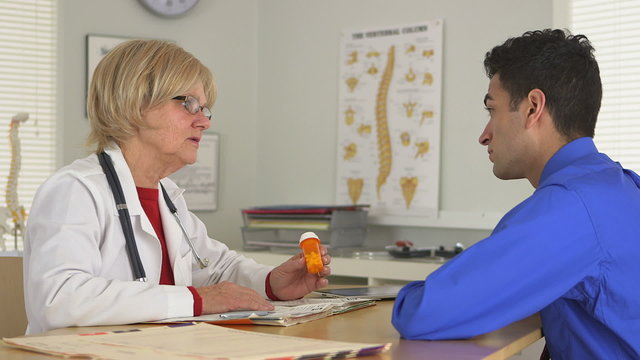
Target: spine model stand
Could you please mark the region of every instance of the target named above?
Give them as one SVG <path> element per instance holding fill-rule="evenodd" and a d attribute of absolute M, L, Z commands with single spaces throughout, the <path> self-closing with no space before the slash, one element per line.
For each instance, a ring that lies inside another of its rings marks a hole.
<path fill-rule="evenodd" d="M 20 205 L 17 192 L 18 181 L 18 177 L 20 170 L 21 163 L 20 148 L 20 141 L 18 136 L 18 132 L 20 124 L 26 122 L 29 117 L 28 113 L 21 112 L 15 115 L 10 123 L 9 138 L 11 149 L 11 161 L 9 175 L 7 181 L 6 192 L 5 196 L 7 208 L 13 224 L 13 233 L 15 241 L 15 250 L 17 250 L 17 245 L 18 233 L 22 234 L 24 227 L 27 215 L 24 207 Z M 3 250 L 6 250 L 3 237 L 0 242 L 0 244 Z M 3 221 L 0 226 L 5 225 L 7 221 Z M 0 232 L 4 232 L 1 228 Z"/>

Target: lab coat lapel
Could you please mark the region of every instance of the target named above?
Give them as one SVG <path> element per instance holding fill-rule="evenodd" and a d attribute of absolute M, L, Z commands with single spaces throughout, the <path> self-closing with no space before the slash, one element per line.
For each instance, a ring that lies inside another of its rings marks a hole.
<path fill-rule="evenodd" d="M 142 216 L 144 212 L 138 196 L 135 184 L 131 172 L 121 151 L 116 145 L 115 147 L 105 150 L 111 158 L 123 190 L 129 213 L 132 216 L 139 216 L 141 220 L 140 222 L 142 230 L 157 239 L 157 235 L 146 215 Z"/>
<path fill-rule="evenodd" d="M 191 285 L 191 256 L 183 256 L 183 254 L 188 255 L 188 247 L 181 230 L 174 216 L 170 211 L 168 206 L 165 201 L 160 188 L 159 194 L 160 212 L 161 217 L 171 264 L 173 269 L 175 285 Z M 174 191 L 167 190 L 170 199 L 175 199 Z"/>

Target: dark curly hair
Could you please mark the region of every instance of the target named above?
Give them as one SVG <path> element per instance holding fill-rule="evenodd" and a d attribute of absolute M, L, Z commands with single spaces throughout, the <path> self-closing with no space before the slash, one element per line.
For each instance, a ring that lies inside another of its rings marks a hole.
<path fill-rule="evenodd" d="M 499 75 L 501 84 L 510 95 L 510 101 L 513 111 L 532 89 L 539 89 L 545 94 L 547 107 L 553 119 L 556 129 L 570 141 L 583 136 L 593 137 L 602 96 L 602 88 L 598 64 L 593 54 L 594 48 L 585 35 L 572 35 L 567 31 L 556 29 L 546 29 L 526 32 L 522 36 L 508 39 L 501 45 L 495 47 L 485 55 L 484 65 L 487 76 L 491 79 L 495 74 Z"/>

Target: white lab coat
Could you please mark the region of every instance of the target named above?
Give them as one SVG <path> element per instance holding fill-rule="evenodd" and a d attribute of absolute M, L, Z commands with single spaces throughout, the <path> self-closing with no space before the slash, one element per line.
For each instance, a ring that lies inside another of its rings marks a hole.
<path fill-rule="evenodd" d="M 200 270 L 180 229 L 159 191 L 159 204 L 163 227 L 176 286 L 159 285 L 161 265 L 161 245 L 140 203 L 131 173 L 119 148 L 115 147 L 106 152 L 111 156 L 127 202 L 136 242 L 148 281 L 144 283 L 134 281 L 125 245 L 125 240 L 112 193 L 95 154 L 64 167 L 46 181 L 37 191 L 28 220 L 24 253 L 24 282 L 26 311 L 29 323 L 26 334 L 34 334 L 61 327 L 122 324 L 193 315 L 193 296 L 186 286 L 192 285 L 196 287 L 213 284 L 226 280 L 252 288 L 265 297 L 265 279 L 272 267 L 261 265 L 236 253 L 220 242 L 209 238 L 204 224 L 188 210 L 180 188 L 167 177 L 161 181 L 178 210 L 179 217 L 201 257 L 210 259 L 209 267 Z"/>

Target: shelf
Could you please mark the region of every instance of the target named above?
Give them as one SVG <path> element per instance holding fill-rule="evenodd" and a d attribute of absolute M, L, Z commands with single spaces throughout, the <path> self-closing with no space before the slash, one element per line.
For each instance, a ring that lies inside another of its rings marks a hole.
<path fill-rule="evenodd" d="M 453 228 L 464 229 L 468 229 L 491 230 L 495 227 L 504 214 L 499 212 L 470 212 L 441 210 L 436 216 L 397 216 L 369 214 L 368 221 L 369 225 L 411 226 L 416 227 Z"/>

